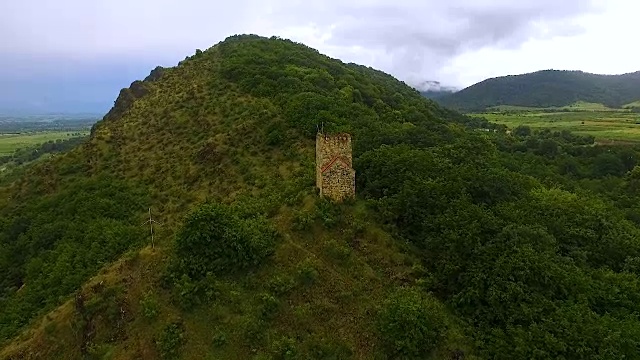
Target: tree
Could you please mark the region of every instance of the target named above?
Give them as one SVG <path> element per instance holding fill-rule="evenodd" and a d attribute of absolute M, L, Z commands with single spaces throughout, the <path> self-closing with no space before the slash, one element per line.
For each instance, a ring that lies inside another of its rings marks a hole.
<path fill-rule="evenodd" d="M 621 176 L 625 171 L 625 166 L 622 160 L 617 156 L 611 153 L 600 153 L 594 160 L 592 173 L 594 177 L 604 177 L 610 175 L 617 176 Z"/>
<path fill-rule="evenodd" d="M 517 136 L 524 137 L 530 136 L 531 134 L 531 129 L 529 126 L 523 125 L 521 125 L 513 129 L 513 134 Z"/>
<path fill-rule="evenodd" d="M 384 303 L 378 319 L 379 329 L 386 354 L 389 358 L 414 359 L 425 359 L 442 342 L 447 330 L 447 324 L 446 313 L 443 306 L 434 298 L 415 289 L 402 288 L 398 290 L 390 296 Z"/>
<path fill-rule="evenodd" d="M 224 274 L 257 266 L 268 256 L 273 252 L 276 238 L 276 233 L 273 227 L 263 218 L 241 218 L 231 206 L 215 203 L 203 205 L 191 213 L 186 219 L 176 238 L 176 253 L 181 269 L 193 279 L 201 279 L 209 273 Z"/>

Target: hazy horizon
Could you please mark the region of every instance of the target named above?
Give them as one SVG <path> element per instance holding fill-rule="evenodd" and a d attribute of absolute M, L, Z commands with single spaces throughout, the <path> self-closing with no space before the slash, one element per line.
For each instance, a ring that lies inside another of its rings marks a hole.
<path fill-rule="evenodd" d="M 619 74 L 638 71 L 632 34 L 627 26 L 640 9 L 640 3 L 630 3 L 620 0 L 570 0 L 562 2 L 547 0 L 508 2 L 500 0 L 453 0 L 446 2 L 407 0 L 391 3 L 379 0 L 346 3 L 339 1 L 312 2 L 275 0 L 239 0 L 232 3 L 212 3 L 201 0 L 187 0 L 180 2 L 142 0 L 132 3 L 121 0 L 98 0 L 88 3 L 77 0 L 63 0 L 53 3 L 27 1 L 0 3 L 0 35 L 4 40 L 0 45 L 0 111 L 71 112 L 107 112 L 121 89 L 146 76 L 155 66 L 173 66 L 199 48 L 204 50 L 233 34 L 251 33 L 269 37 L 274 35 L 304 43 L 332 57 L 373 67 L 389 73 L 413 86 L 429 80 L 460 89 L 488 78 L 526 73 L 544 69 L 577 70 L 599 74 Z"/>

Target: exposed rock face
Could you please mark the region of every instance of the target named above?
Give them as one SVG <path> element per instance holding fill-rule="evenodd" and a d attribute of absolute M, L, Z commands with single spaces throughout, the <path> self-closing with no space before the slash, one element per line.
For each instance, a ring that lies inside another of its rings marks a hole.
<path fill-rule="evenodd" d="M 340 201 L 355 196 L 355 171 L 352 167 L 352 157 L 351 136 L 348 134 L 338 134 L 330 135 L 318 133 L 316 137 L 316 184 L 320 191 L 320 196 L 325 196 L 335 201 Z"/>
<path fill-rule="evenodd" d="M 150 73 L 144 80 L 146 82 L 151 82 L 159 80 L 162 76 L 164 74 L 165 70 L 163 67 L 159 66 L 155 67 Z"/>
<path fill-rule="evenodd" d="M 130 88 L 122 88 L 112 108 L 104 117 L 104 121 L 113 121 L 121 118 L 133 105 L 136 100 L 146 95 L 149 91 L 142 81 L 137 80 L 130 84 Z"/>

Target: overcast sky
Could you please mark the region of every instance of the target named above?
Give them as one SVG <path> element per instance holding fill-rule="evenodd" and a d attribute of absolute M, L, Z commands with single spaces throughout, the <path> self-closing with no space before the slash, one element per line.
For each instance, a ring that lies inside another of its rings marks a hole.
<path fill-rule="evenodd" d="M 379 68 L 413 85 L 429 80 L 439 81 L 444 85 L 465 87 L 489 77 L 523 73 L 544 69 L 574 69 L 597 73 L 616 74 L 640 70 L 640 53 L 636 27 L 640 2 L 629 0 L 424 0 L 326 0 L 322 1 L 248 0 L 220 1 L 198 0 L 2 0 L 0 4 L 0 104 L 30 96 L 31 104 L 46 104 L 48 99 L 64 97 L 67 102 L 102 102 L 110 105 L 120 89 L 135 79 L 142 78 L 156 65 L 172 66 L 198 48 L 205 49 L 233 34 L 252 33 L 266 36 L 277 35 L 307 44 L 330 56 Z"/>

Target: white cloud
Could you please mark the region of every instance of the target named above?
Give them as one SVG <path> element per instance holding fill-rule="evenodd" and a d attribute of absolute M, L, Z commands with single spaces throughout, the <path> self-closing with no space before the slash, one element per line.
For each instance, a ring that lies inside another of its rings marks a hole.
<path fill-rule="evenodd" d="M 577 70 L 602 74 L 621 74 L 640 70 L 640 64 L 637 60 L 640 56 L 640 48 L 634 45 L 636 36 L 631 26 L 640 11 L 640 3 L 617 1 L 610 1 L 605 12 L 580 16 L 566 23 L 567 28 L 583 28 L 582 32 L 568 32 L 565 36 L 551 35 L 536 39 L 528 39 L 515 49 L 499 49 L 489 46 L 474 51 L 466 52 L 455 57 L 440 72 L 441 76 L 461 85 L 469 85 L 487 78 L 507 75 L 531 72 L 544 69 Z"/>
<path fill-rule="evenodd" d="M 618 0 L 592 2 L 580 0 L 457 0 L 439 1 L 401 0 L 391 1 L 371 0 L 337 1 L 236 0 L 232 2 L 199 0 L 4 0 L 0 5 L 0 55 L 30 56 L 39 61 L 48 57 L 65 57 L 89 61 L 112 58 L 146 58 L 161 64 L 182 59 L 196 48 L 207 48 L 228 36 L 239 33 L 256 33 L 267 36 L 278 35 L 305 43 L 331 56 L 380 68 L 408 82 L 438 80 L 446 85 L 465 86 L 491 76 L 532 71 L 547 68 L 579 69 L 603 73 L 632 72 L 637 53 L 632 32 L 633 16 L 640 12 L 640 4 Z"/>

